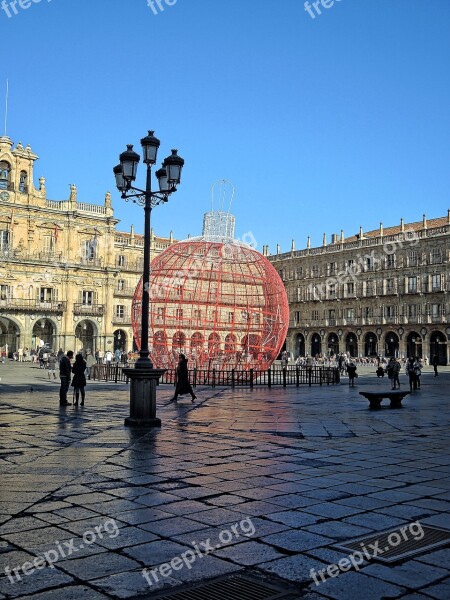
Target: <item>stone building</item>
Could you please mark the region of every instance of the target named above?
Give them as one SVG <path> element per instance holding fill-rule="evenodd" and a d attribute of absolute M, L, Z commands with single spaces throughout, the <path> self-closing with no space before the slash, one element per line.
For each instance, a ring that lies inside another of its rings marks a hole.
<path fill-rule="evenodd" d="M 7 346 L 9 356 L 19 348 L 38 347 L 42 340 L 56 349 L 132 349 L 131 306 L 132 296 L 142 273 L 143 249 L 144 243 L 143 236 L 130 232 L 117 232 L 118 219 L 114 218 L 110 194 L 106 194 L 103 205 L 85 203 L 78 200 L 76 186 L 72 184 L 68 200 L 48 200 L 46 194 L 45 179 L 40 177 L 38 189 L 34 187 L 33 170 L 37 157 L 28 146 L 24 148 L 20 143 L 15 146 L 7 136 L 0 138 L 0 348 Z M 170 245 L 174 239 L 157 237 L 152 232 L 151 251 L 152 257 Z"/>
<path fill-rule="evenodd" d="M 450 288 L 450 210 L 447 216 L 430 220 L 424 215 L 422 221 L 385 228 L 381 223 L 379 229 L 364 233 L 361 227 L 358 234 L 346 239 L 343 232 L 332 236 L 329 244 L 324 234 L 323 245 L 312 249 L 309 238 L 306 249 L 295 251 L 294 241 L 290 252 L 273 255 L 269 257 L 283 279 L 289 299 L 290 319 L 286 347 L 295 357 L 346 352 L 355 357 L 375 356 L 379 355 L 402 357 L 411 354 L 431 360 L 436 354 L 441 364 L 448 364 L 450 360 L 449 292 Z M 263 254 L 270 254 L 267 245 Z"/>

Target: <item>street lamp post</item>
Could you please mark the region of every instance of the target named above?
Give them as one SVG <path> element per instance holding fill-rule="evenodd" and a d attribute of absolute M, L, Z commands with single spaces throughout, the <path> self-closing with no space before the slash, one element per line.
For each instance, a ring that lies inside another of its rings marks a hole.
<path fill-rule="evenodd" d="M 165 369 L 154 369 L 149 356 L 150 263 L 151 213 L 153 207 L 168 201 L 170 195 L 177 190 L 177 186 L 180 182 L 184 160 L 177 155 L 177 150 L 172 150 L 172 154 L 164 160 L 162 166 L 156 173 L 159 185 L 159 191 L 153 193 L 151 183 L 152 166 L 156 163 L 160 140 L 155 137 L 153 131 L 149 131 L 147 136 L 142 139 L 143 161 L 147 166 L 145 191 L 133 186 L 137 173 L 137 169 L 140 157 L 133 149 L 132 145 L 127 145 L 127 150 L 120 155 L 120 164 L 113 168 L 117 188 L 121 194 L 122 199 L 129 200 L 144 206 L 144 254 L 141 321 L 141 342 L 139 356 L 133 369 L 129 368 L 122 370 L 130 380 L 130 416 L 125 419 L 125 425 L 150 427 L 162 425 L 160 419 L 156 417 L 156 386 Z"/>

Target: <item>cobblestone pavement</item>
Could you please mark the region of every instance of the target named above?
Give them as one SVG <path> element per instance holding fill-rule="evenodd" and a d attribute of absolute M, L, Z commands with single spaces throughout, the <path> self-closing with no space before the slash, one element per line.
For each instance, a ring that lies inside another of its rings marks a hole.
<path fill-rule="evenodd" d="M 88 383 L 86 407 L 58 408 L 58 383 L 46 380 L 46 373 L 26 365 L 0 365 L 0 472 L 0 598 L 22 598 L 37 600 L 96 600 L 153 596 L 157 590 L 235 572 L 254 573 L 294 584 L 294 597 L 315 599 L 450 598 L 450 547 L 430 551 L 391 566 L 372 560 L 352 569 L 313 582 L 313 574 L 344 558 L 349 553 L 335 548 L 340 541 L 416 522 L 450 528 L 449 405 L 450 371 L 444 370 L 437 379 L 429 371 L 422 375 L 422 389 L 403 400 L 404 409 L 372 411 L 358 392 L 391 387 L 386 379 L 377 379 L 373 373 L 361 373 L 356 388 L 349 388 L 346 379 L 337 387 L 228 389 L 197 389 L 198 401 L 194 406 L 187 397 L 174 404 L 169 401 L 174 389 L 166 385 L 158 388 L 158 414 L 163 424 L 161 430 L 144 431 L 125 428 L 122 421 L 128 414 L 128 388 L 124 385 Z"/>

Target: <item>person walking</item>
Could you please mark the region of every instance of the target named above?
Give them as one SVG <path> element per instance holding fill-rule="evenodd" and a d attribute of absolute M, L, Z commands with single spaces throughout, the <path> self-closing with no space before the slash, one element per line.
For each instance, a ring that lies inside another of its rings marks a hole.
<path fill-rule="evenodd" d="M 53 374 L 53 379 L 56 379 L 56 362 L 57 362 L 55 353 L 51 352 L 49 356 L 47 364 L 48 372 L 48 378 L 51 379 Z"/>
<path fill-rule="evenodd" d="M 347 371 L 349 379 L 349 386 L 354 387 L 354 381 L 357 376 L 357 368 L 353 361 L 349 363 L 347 367 Z"/>
<path fill-rule="evenodd" d="M 81 391 L 81 406 L 83 406 L 85 401 L 85 393 L 86 379 L 85 375 L 86 367 L 86 362 L 83 357 L 81 353 L 76 355 L 75 362 L 72 368 L 72 372 L 74 376 L 71 384 L 74 388 L 75 401 L 72 403 L 78 406 L 80 393 Z"/>
<path fill-rule="evenodd" d="M 59 368 L 61 384 L 59 395 L 60 397 L 60 406 L 66 406 L 70 403 L 67 402 L 67 393 L 69 389 L 71 377 L 72 368 L 71 364 L 71 360 L 73 357 L 73 351 L 68 351 L 67 354 L 62 356 L 59 364 Z"/>
<path fill-rule="evenodd" d="M 393 357 L 391 357 L 388 364 L 386 371 L 388 377 L 391 382 L 391 389 L 394 390 L 400 388 L 399 375 L 400 370 L 400 366 L 397 360 Z"/>
<path fill-rule="evenodd" d="M 188 393 L 191 395 L 192 404 L 195 402 L 196 396 L 189 381 L 189 376 L 187 364 L 188 362 L 184 354 L 179 354 L 179 361 L 177 369 L 177 382 L 174 396 L 171 400 L 176 402 L 178 398 L 178 395 L 182 395 Z"/>
<path fill-rule="evenodd" d="M 439 360 L 437 355 L 434 355 L 431 363 L 434 369 L 434 374 L 436 378 L 438 375 L 438 370 Z"/>

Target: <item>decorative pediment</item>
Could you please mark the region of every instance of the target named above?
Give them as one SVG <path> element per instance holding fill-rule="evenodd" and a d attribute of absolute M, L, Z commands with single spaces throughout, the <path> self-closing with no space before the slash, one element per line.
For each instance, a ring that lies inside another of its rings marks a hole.
<path fill-rule="evenodd" d="M 61 230 L 62 228 L 60 224 L 55 222 L 46 221 L 35 225 L 37 226 L 35 227 L 42 229 L 50 229 L 53 231 L 54 231 L 56 226 Z"/>
<path fill-rule="evenodd" d="M 93 227 L 85 227 L 83 228 L 78 230 L 79 234 L 89 236 L 89 238 L 92 238 L 96 236 L 100 238 L 103 234 L 97 228 Z"/>

